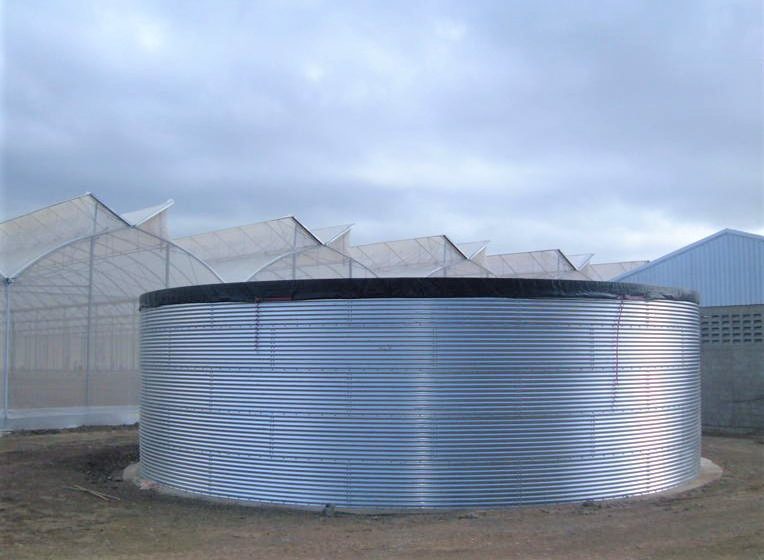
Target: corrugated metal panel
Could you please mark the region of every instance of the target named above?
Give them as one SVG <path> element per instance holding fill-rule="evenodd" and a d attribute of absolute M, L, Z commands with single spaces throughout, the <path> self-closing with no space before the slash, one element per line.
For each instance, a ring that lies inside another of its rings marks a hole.
<path fill-rule="evenodd" d="M 616 497 L 658 491 L 695 478 L 699 468 L 699 330 L 697 305 L 688 302 L 589 299 L 423 298 L 418 299 L 324 300 L 294 302 L 183 304 L 142 311 L 142 354 L 143 388 L 140 433 L 142 476 L 167 486 L 211 496 L 283 504 L 353 508 L 429 508 L 484 507 Z"/>
<path fill-rule="evenodd" d="M 700 293 L 701 306 L 722 306 L 760 304 L 764 303 L 764 237 L 729 230 L 725 230 L 653 262 L 635 271 L 619 276 L 617 281 L 651 284 L 691 289 Z"/>

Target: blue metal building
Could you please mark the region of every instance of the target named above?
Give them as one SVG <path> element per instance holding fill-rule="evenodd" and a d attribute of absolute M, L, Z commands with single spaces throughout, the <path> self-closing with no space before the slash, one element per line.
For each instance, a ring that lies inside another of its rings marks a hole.
<path fill-rule="evenodd" d="M 686 288 L 699 292 L 701 305 L 705 307 L 722 306 L 764 304 L 764 236 L 728 229 L 724 229 L 712 235 L 664 256 L 638 268 L 618 276 L 613 280 L 618 281 Z"/>

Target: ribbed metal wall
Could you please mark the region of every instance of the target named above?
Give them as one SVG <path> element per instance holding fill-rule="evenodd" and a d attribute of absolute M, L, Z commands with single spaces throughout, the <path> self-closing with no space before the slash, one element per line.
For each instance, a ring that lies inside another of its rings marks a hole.
<path fill-rule="evenodd" d="M 716 234 L 654 261 L 640 268 L 617 277 L 619 282 L 634 282 L 696 290 L 700 295 L 700 303 L 703 307 L 764 304 L 764 237 L 731 230 L 724 230 Z"/>
<path fill-rule="evenodd" d="M 273 503 L 354 508 L 431 508 L 486 507 L 616 497 L 661 490 L 694 478 L 699 470 L 699 330 L 697 305 L 688 302 L 587 299 L 448 298 L 444 299 L 368 299 L 250 303 L 178 304 L 142 311 L 143 388 L 140 433 L 142 477 L 171 487 L 212 496 Z"/>

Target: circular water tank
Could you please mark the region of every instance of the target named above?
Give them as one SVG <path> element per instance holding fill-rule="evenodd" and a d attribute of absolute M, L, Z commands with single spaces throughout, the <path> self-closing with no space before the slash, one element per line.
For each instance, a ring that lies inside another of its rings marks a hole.
<path fill-rule="evenodd" d="M 255 502 L 365 510 L 485 507 L 612 498 L 660 491 L 693 479 L 699 472 L 700 431 L 699 322 L 696 295 L 678 290 L 626 284 L 551 280 L 430 278 L 426 279 L 360 279 L 257 282 L 176 288 L 145 294 L 141 299 L 141 346 L 142 390 L 140 436 L 141 476 L 164 486 L 202 495 Z"/>

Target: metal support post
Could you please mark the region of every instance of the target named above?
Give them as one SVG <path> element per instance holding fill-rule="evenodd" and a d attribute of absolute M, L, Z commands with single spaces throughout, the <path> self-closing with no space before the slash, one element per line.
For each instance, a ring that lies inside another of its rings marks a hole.
<path fill-rule="evenodd" d="M 13 280 L 7 277 L 4 281 L 5 285 L 4 302 L 5 316 L 4 327 L 5 331 L 4 335 L 3 378 L 3 427 L 6 427 L 8 423 L 9 403 L 9 380 L 11 349 L 11 320 L 10 293 Z"/>

